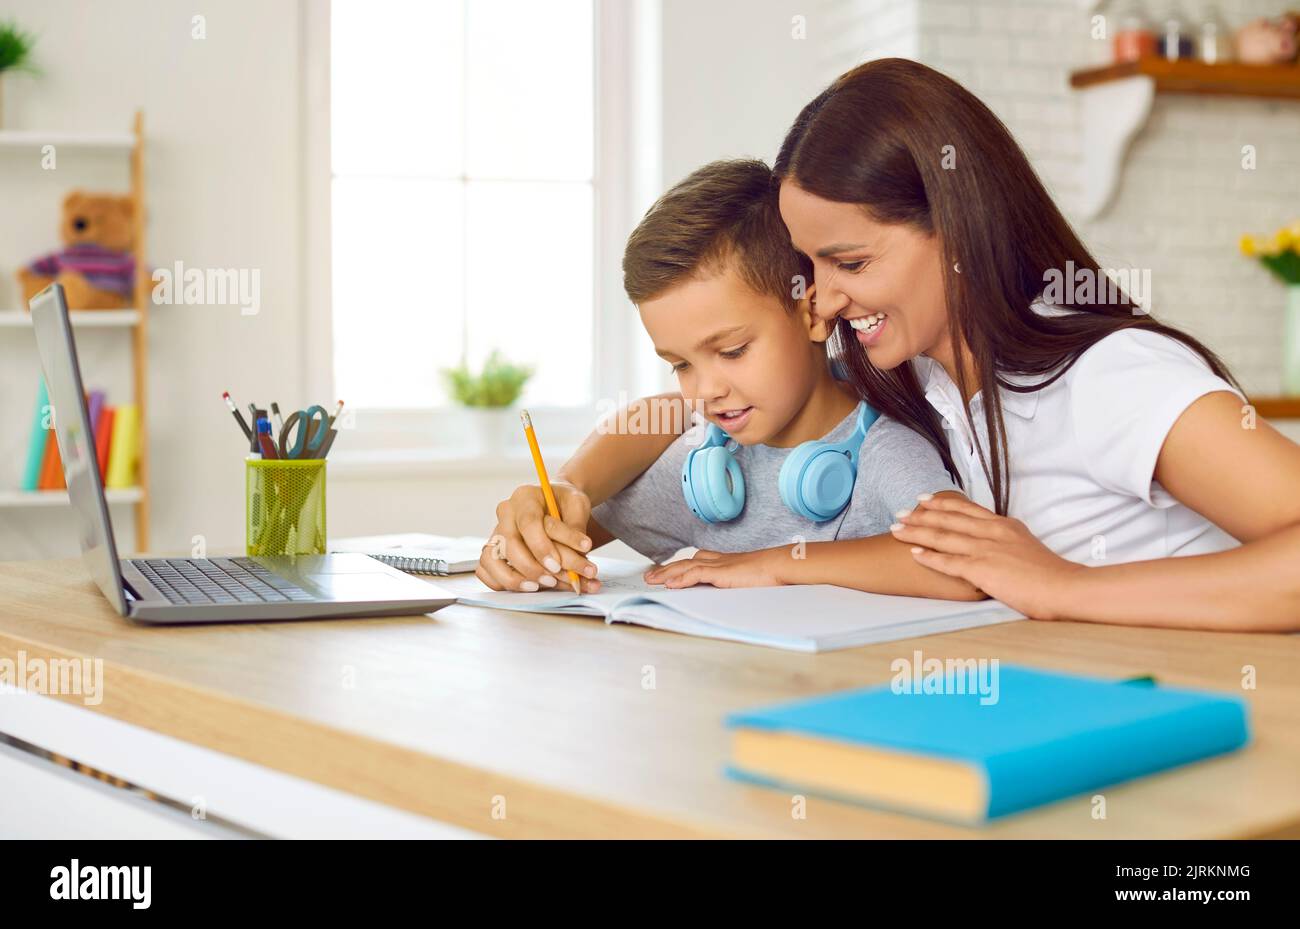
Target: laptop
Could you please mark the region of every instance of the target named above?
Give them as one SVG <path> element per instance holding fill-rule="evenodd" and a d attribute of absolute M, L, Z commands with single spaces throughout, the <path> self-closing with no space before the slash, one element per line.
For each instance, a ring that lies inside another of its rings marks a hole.
<path fill-rule="evenodd" d="M 456 601 L 435 586 L 410 576 L 363 554 L 304 555 L 277 557 L 154 558 L 118 559 L 103 485 L 96 462 L 92 430 L 72 331 L 62 288 L 56 282 L 33 297 L 30 304 L 37 344 L 54 418 L 57 441 L 84 562 L 92 578 L 121 615 L 143 623 L 199 623 L 410 615 L 430 613 Z"/>

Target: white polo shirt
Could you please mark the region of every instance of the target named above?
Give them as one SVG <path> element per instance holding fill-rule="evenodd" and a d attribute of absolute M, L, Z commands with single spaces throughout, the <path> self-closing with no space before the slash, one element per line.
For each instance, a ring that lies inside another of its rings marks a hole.
<path fill-rule="evenodd" d="M 1174 422 L 1198 397 L 1220 390 L 1242 395 L 1214 373 L 1196 352 L 1166 335 L 1128 328 L 1106 336 L 1085 351 L 1062 377 L 1040 390 L 1023 394 L 1000 390 L 1007 437 L 1010 475 L 1008 515 L 1023 521 L 1035 536 L 1060 556 L 1079 563 L 1102 564 L 1217 552 L 1240 544 L 1233 537 L 1171 496 L 1153 477 L 1158 454 Z M 992 510 L 993 494 L 975 448 L 957 386 L 939 363 L 923 355 L 913 362 L 928 401 L 942 417 L 954 463 L 961 473 L 967 497 Z M 972 417 L 988 457 L 982 392 L 971 398 Z M 1044 377 L 1003 375 L 1003 380 L 1019 385 L 1041 382 Z M 1035 303 L 1034 310 L 1047 316 L 1073 311 Z"/>

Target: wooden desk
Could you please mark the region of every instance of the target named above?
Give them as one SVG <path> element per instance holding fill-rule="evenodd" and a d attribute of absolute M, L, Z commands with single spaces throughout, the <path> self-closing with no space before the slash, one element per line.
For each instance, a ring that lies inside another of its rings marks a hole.
<path fill-rule="evenodd" d="M 483 834 L 506 837 L 1079 837 L 1083 838 L 1300 836 L 1300 637 L 1157 631 L 1079 624 L 1016 623 L 814 656 L 693 638 L 582 619 L 453 607 L 428 617 L 181 627 L 135 627 L 115 614 L 75 560 L 0 564 L 0 657 L 102 658 L 105 682 L 102 704 L 78 712 L 99 713 L 285 773 Z M 723 715 L 758 704 L 888 681 L 890 661 L 916 649 L 928 657 L 972 657 L 1115 677 L 1154 673 L 1164 682 L 1240 693 L 1243 664 L 1257 668 L 1258 690 L 1243 692 L 1252 707 L 1253 743 L 1240 753 L 1107 790 L 1107 819 L 1093 820 L 1089 796 L 1074 798 L 977 830 L 808 798 L 805 819 L 793 819 L 789 795 L 730 782 L 720 773 L 728 750 Z"/>

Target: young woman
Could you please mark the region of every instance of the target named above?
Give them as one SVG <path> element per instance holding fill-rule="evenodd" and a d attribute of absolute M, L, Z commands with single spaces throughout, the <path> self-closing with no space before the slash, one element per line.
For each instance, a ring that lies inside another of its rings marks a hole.
<path fill-rule="evenodd" d="M 1035 618 L 1245 631 L 1300 631 L 1300 448 L 1255 417 L 1223 363 L 1197 340 L 1153 319 L 1112 286 L 1061 215 L 1006 128 L 977 98 L 943 75 L 915 62 L 893 59 L 865 64 L 844 75 L 803 110 L 782 146 L 776 165 L 782 215 L 796 247 L 813 260 L 818 315 L 834 320 L 842 359 L 859 394 L 878 410 L 906 423 L 932 441 L 970 500 L 926 500 L 900 516 L 892 531 L 921 565 L 965 581 Z M 655 457 L 671 438 L 597 435 L 564 468 L 569 513 L 585 509 L 584 490 L 606 495 Z M 710 552 L 650 572 L 652 582 L 738 586 L 791 582 L 791 557 L 784 548 L 729 555 Z M 809 544 L 805 556 L 829 582 L 851 585 L 857 541 Z M 522 489 L 498 509 L 499 533 L 539 524 L 532 492 Z M 1070 303 L 1052 292 L 1052 282 L 1081 273 L 1093 283 Z"/>

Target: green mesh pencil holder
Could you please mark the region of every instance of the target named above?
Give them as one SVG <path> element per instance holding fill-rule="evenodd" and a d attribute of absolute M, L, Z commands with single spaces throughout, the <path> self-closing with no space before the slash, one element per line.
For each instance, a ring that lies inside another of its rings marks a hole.
<path fill-rule="evenodd" d="M 267 556 L 326 553 L 326 460 L 305 459 L 301 460 L 246 460 L 246 548 L 248 556 Z"/>

